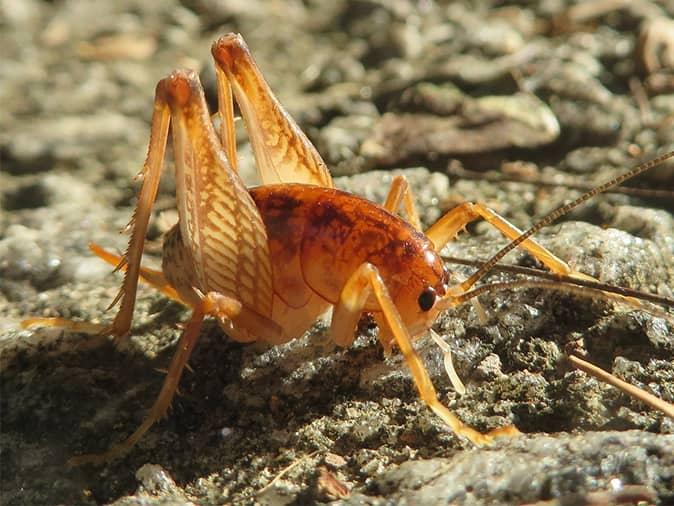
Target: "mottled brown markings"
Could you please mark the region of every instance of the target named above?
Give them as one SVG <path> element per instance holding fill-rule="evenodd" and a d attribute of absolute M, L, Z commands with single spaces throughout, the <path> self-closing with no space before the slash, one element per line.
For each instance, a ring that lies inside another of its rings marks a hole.
<path fill-rule="evenodd" d="M 318 202 L 313 205 L 309 216 L 305 233 L 305 237 L 314 240 L 318 240 L 326 252 L 333 251 L 335 255 L 347 243 L 349 235 L 354 231 L 354 224 L 353 220 L 331 202 Z"/>
<path fill-rule="evenodd" d="M 291 225 L 293 217 L 303 215 L 297 211 L 303 206 L 302 202 L 291 194 L 268 192 L 266 187 L 252 188 L 250 193 L 262 215 L 266 228 L 271 235 L 278 236 L 282 236 L 288 229 Z"/>
<path fill-rule="evenodd" d="M 391 288 L 398 293 L 416 274 L 418 270 L 414 264 L 416 257 L 423 257 L 426 251 L 432 252 L 433 248 L 427 238 L 386 210 L 370 203 L 366 206 L 362 205 L 363 199 L 334 189 L 316 188 L 309 190 L 305 187 L 294 185 L 271 185 L 250 191 L 261 212 L 271 240 L 277 240 L 285 244 L 276 246 L 274 254 L 277 259 L 292 259 L 297 253 L 297 248 L 302 247 L 302 266 L 313 255 L 311 263 L 323 265 L 328 271 L 337 273 L 345 266 L 367 261 L 377 266 L 396 283 Z M 431 265 L 429 274 L 416 278 L 420 291 L 432 284 L 438 293 L 444 293 L 444 283 L 448 280 L 438 257 L 436 265 Z M 325 286 L 322 297 L 334 303 L 335 291 L 346 280 L 334 279 L 332 291 Z M 392 219 L 398 226 L 390 226 Z M 308 243 L 313 249 L 306 250 Z M 300 232 L 301 238 L 294 237 Z"/>
<path fill-rule="evenodd" d="M 334 304 L 341 287 L 346 280 L 342 273 L 356 268 L 364 261 L 378 266 L 385 277 L 391 280 L 391 291 L 397 293 L 407 288 L 412 279 L 420 292 L 431 285 L 439 292 L 444 292 L 443 283 L 446 279 L 438 257 L 438 266 L 425 266 L 427 274 L 417 276 L 421 266 L 413 264 L 417 255 L 423 258 L 426 250 L 432 251 L 432 246 L 427 238 L 386 210 L 369 202 L 364 206 L 364 199 L 334 189 L 289 185 L 271 185 L 251 190 L 251 194 L 259 208 L 267 229 L 276 265 L 288 265 L 299 253 L 302 277 L 308 286 L 325 300 Z M 313 277 L 316 268 L 332 273 L 331 280 L 316 284 Z M 285 300 L 275 286 L 275 294 Z M 392 219 L 396 226 L 391 226 Z"/>
<path fill-rule="evenodd" d="M 317 227 L 332 226 L 336 225 L 340 227 L 348 228 L 350 229 L 354 227 L 354 220 L 346 214 L 345 209 L 339 207 L 329 200 L 319 200 L 315 202 L 310 214 L 310 221 L 312 225 Z"/>

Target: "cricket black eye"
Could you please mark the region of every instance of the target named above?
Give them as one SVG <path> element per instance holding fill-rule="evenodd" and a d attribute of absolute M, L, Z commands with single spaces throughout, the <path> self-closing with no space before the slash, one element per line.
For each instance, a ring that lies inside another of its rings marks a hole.
<path fill-rule="evenodd" d="M 436 299 L 436 291 L 430 287 L 423 290 L 418 299 L 418 305 L 422 311 L 428 311 L 432 308 L 435 303 Z"/>

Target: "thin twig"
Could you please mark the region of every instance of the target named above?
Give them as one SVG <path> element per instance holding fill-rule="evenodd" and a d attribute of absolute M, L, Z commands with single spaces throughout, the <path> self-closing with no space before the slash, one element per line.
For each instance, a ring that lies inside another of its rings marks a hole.
<path fill-rule="evenodd" d="M 319 449 L 296 460 L 280 471 L 268 484 L 258 491 L 258 495 L 264 492 L 270 488 L 279 480 L 286 474 L 291 470 L 296 467 L 303 462 L 314 456 L 319 453 Z"/>
<path fill-rule="evenodd" d="M 655 409 L 659 410 L 669 417 L 674 419 L 674 405 L 667 402 L 649 393 L 642 389 L 624 381 L 618 378 L 612 374 L 574 355 L 569 355 L 568 359 L 575 367 L 600 380 L 617 388 L 625 393 Z"/>

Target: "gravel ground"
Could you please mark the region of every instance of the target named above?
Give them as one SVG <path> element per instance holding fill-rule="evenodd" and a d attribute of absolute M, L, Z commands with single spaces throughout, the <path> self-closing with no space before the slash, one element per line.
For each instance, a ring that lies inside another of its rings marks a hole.
<path fill-rule="evenodd" d="M 154 84 L 175 67 L 200 69 L 208 93 L 214 94 L 209 45 L 219 34 L 242 32 L 271 86 L 321 151 L 342 187 L 381 202 L 394 172 L 400 169 L 412 180 L 423 221 L 428 225 L 457 202 L 480 200 L 523 228 L 580 192 L 562 184 L 591 185 L 627 170 L 642 159 L 674 148 L 674 2 L 583 2 L 574 7 L 563 2 L 443 2 L 400 0 L 274 1 L 253 0 L 77 1 L 0 0 L 0 365 L 1 390 L 0 502 L 7 505 L 32 504 L 306 504 L 335 501 L 339 504 L 577 504 L 602 497 L 606 504 L 625 502 L 620 486 L 637 485 L 645 503 L 674 504 L 674 422 L 569 366 L 563 356 L 570 347 L 619 376 L 671 402 L 674 398 L 674 325 L 662 318 L 606 301 L 541 290 L 489 294 L 480 299 L 490 320 L 483 324 L 470 304 L 444 314 L 433 327 L 454 349 L 456 368 L 469 389 L 462 397 L 453 391 L 444 372 L 441 352 L 428 337 L 416 343 L 444 402 L 467 423 L 484 430 L 514 422 L 526 435 L 479 449 L 453 435 L 420 401 L 400 356 L 384 357 L 374 329 L 366 324 L 349 350 L 329 347 L 325 322 L 319 321 L 306 336 L 280 347 L 243 346 L 229 341 L 214 323 L 206 326 L 169 417 L 154 427 L 128 456 L 103 467 L 68 468 L 65 461 L 75 454 L 102 450 L 131 433 L 156 395 L 186 311 L 145 287 L 140 290 L 131 343 L 118 351 L 106 340 L 52 330 L 21 331 L 20 319 L 37 315 L 104 321 L 121 279 L 87 251 L 89 240 L 122 250 L 137 187 L 131 180 L 141 167 L 147 145 Z M 664 165 L 627 186 L 663 190 L 657 195 L 602 194 L 540 234 L 540 241 L 576 268 L 607 282 L 672 297 L 674 274 L 674 164 Z M 487 225 L 479 222 L 448 247 L 446 255 L 485 260 L 505 242 Z M 160 249 L 162 212 L 173 208 L 175 188 L 170 176 L 162 182 L 147 246 L 149 263 Z M 242 134 L 240 141 L 242 172 L 253 173 L 251 150 Z M 485 180 L 530 176 L 556 185 Z M 524 253 L 512 253 L 506 261 L 531 266 L 536 262 Z M 462 170 L 479 171 L 482 180 L 472 180 Z"/>

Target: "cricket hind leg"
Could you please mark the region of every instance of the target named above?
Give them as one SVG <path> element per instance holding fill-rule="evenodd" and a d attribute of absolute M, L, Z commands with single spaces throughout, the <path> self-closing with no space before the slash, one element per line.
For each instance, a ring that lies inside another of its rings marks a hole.
<path fill-rule="evenodd" d="M 199 304 L 193 307 L 193 311 L 190 319 L 183 331 L 170 365 L 160 392 L 149 412 L 139 427 L 124 441 L 114 445 L 101 454 L 87 454 L 74 457 L 69 460 L 70 465 L 77 466 L 86 464 L 99 465 L 122 456 L 130 450 L 157 421 L 166 415 L 179 384 L 184 369 L 197 342 L 205 315 L 212 315 L 222 321 L 236 317 L 241 311 L 241 304 L 234 299 L 214 292 L 210 292 L 204 296 Z"/>
<path fill-rule="evenodd" d="M 22 320 L 21 324 L 23 328 L 27 329 L 37 327 L 41 327 L 58 328 L 70 332 L 89 334 L 105 334 L 109 329 L 109 324 L 100 324 L 83 321 L 79 321 L 58 317 L 35 317 Z M 144 282 L 173 300 L 184 305 L 188 305 L 166 278 L 162 271 L 151 269 L 141 266 L 139 269 L 139 278 Z M 92 242 L 89 246 L 90 251 L 114 267 L 126 272 L 127 266 L 121 255 L 115 254 Z"/>
<path fill-rule="evenodd" d="M 262 184 L 287 183 L 301 183 L 317 185 L 323 187 L 334 187 L 331 175 L 325 163 L 314 146 L 278 101 L 260 71 L 242 37 L 231 33 L 220 38 L 213 44 L 211 52 L 215 61 L 221 124 L 220 140 L 230 161 L 236 156 L 232 99 L 236 100 L 249 136 L 256 162 L 256 166 Z"/>
<path fill-rule="evenodd" d="M 164 80 L 158 84 L 155 94 L 154 109 L 151 124 L 150 140 L 146 159 L 140 175 L 142 182 L 133 216 L 129 224 L 131 232 L 126 252 L 115 265 L 124 270 L 125 275 L 120 290 L 110 306 L 112 307 L 119 303 L 119 310 L 110 324 L 101 325 L 84 322 L 73 322 L 60 318 L 33 318 L 25 320 L 21 323 L 24 329 L 40 325 L 68 330 L 109 335 L 113 336 L 117 345 L 123 343 L 128 337 L 131 326 L 135 304 L 138 280 L 141 269 L 140 265 L 147 228 L 152 208 L 156 195 L 162 170 L 171 117 L 171 113 L 167 99 L 167 91 L 173 83 Z"/>
<path fill-rule="evenodd" d="M 490 444 L 495 438 L 503 436 L 515 436 L 520 434 L 519 430 L 512 425 L 499 428 L 486 433 L 482 433 L 466 425 L 440 402 L 429 375 L 421 359 L 412 346 L 411 337 L 376 267 L 369 263 L 364 263 L 351 275 L 344 286 L 334 310 L 331 331 L 336 343 L 352 343 L 357 322 L 371 293 L 374 295 L 381 310 L 381 317 L 387 324 L 386 334 L 391 334 L 409 368 L 420 397 L 457 435 L 462 436 L 479 446 Z M 382 342 L 386 347 L 391 344 Z"/>

